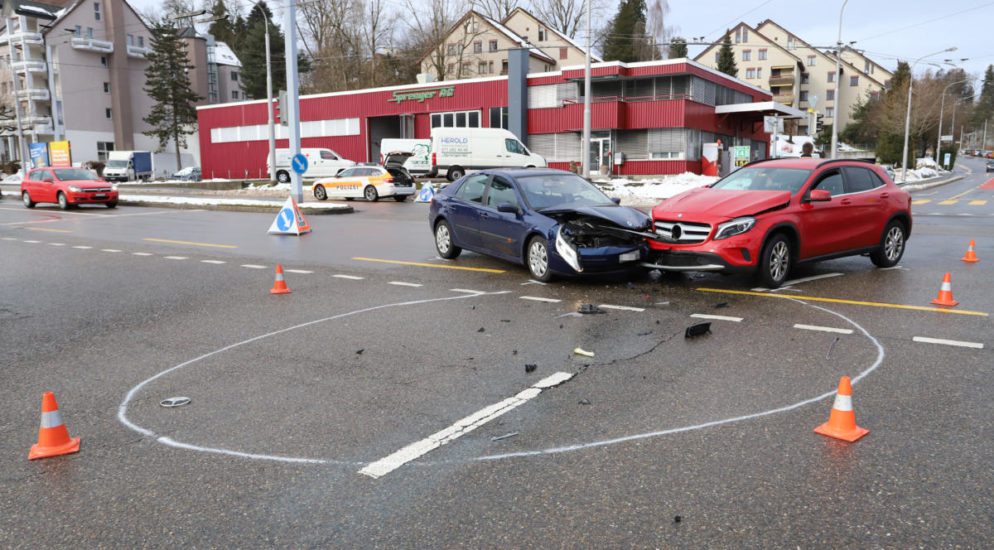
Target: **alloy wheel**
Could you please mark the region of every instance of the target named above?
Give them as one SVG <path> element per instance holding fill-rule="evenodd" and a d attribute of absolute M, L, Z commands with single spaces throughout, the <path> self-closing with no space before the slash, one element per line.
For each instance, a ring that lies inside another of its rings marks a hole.
<path fill-rule="evenodd" d="M 789 266 L 789 248 L 786 242 L 780 241 L 775 243 L 771 251 L 770 264 L 770 275 L 773 280 L 778 281 L 782 281 L 786 276 L 787 270 Z"/>
<path fill-rule="evenodd" d="M 888 231 L 884 245 L 884 251 L 886 258 L 890 261 L 894 261 L 900 257 L 904 246 L 904 236 L 903 231 L 899 226 L 894 226 Z"/>
<path fill-rule="evenodd" d="M 444 255 L 448 253 L 451 246 L 451 236 L 447 225 L 443 223 L 438 225 L 435 236 L 436 244 L 439 252 Z"/>
<path fill-rule="evenodd" d="M 540 241 L 536 240 L 531 245 L 529 249 L 529 266 L 533 274 L 537 277 L 543 277 L 548 269 L 548 256 L 546 246 Z"/>

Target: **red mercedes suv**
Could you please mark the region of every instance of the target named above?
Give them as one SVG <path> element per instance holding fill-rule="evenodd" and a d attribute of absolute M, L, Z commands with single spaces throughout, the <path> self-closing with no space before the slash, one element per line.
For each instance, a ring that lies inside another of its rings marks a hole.
<path fill-rule="evenodd" d="M 671 271 L 755 272 L 760 283 L 769 288 L 780 287 L 795 264 L 867 253 L 877 267 L 892 267 L 900 261 L 912 227 L 911 196 L 895 185 L 881 168 L 873 164 L 856 160 L 834 160 L 795 158 L 760 161 L 744 166 L 709 187 L 690 190 L 662 202 L 652 210 L 656 238 L 649 240 L 650 260 L 645 267 Z"/>

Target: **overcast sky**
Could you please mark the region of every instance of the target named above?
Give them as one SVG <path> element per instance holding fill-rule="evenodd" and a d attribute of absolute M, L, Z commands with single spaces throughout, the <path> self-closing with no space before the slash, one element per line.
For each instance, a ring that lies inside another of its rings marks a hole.
<path fill-rule="evenodd" d="M 955 59 L 960 66 L 980 77 L 987 65 L 994 63 L 994 0 L 947 0 L 943 2 L 919 0 L 850 0 L 845 11 L 843 34 L 843 42 L 856 41 L 854 47 L 866 50 L 867 54 L 886 67 L 893 68 L 899 59 L 909 60 L 954 46 L 959 48 L 955 53 L 935 56 L 929 60 Z M 668 26 L 675 27 L 681 36 L 716 38 L 727 28 L 742 20 L 753 26 L 765 19 L 773 19 L 812 45 L 832 46 L 837 38 L 840 0 L 671 0 Z M 129 0 L 136 7 L 144 11 L 159 5 L 160 0 Z M 246 9 L 253 3 L 248 0 L 232 0 Z M 274 10 L 286 0 L 269 0 L 269 4 Z M 929 68 L 924 62 L 918 66 L 917 73 Z M 691 48 L 691 55 L 698 53 L 701 48 Z"/>

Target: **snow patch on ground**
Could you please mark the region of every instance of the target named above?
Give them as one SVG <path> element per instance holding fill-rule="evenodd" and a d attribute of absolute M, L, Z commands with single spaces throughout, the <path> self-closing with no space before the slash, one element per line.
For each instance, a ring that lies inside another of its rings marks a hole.
<path fill-rule="evenodd" d="M 121 196 L 121 200 L 133 203 L 153 204 L 173 204 L 199 206 L 241 206 L 281 208 L 286 200 L 256 200 L 210 197 L 189 197 L 171 196 L 137 195 L 126 194 Z M 348 205 L 332 203 L 302 203 L 301 207 L 312 209 L 329 210 L 347 210 L 352 208 Z"/>
<path fill-rule="evenodd" d="M 641 205 L 653 205 L 664 199 L 670 198 L 687 190 L 712 184 L 720 178 L 712 176 L 703 176 L 689 172 L 680 174 L 635 180 L 624 178 L 618 178 L 599 180 L 593 180 L 609 196 L 613 198 L 620 198 L 624 204 Z"/>

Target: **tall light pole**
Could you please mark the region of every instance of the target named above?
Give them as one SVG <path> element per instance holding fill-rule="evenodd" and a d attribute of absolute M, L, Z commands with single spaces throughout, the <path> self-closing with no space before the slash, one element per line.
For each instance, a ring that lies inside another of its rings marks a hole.
<path fill-rule="evenodd" d="M 928 54 L 917 59 L 912 63 L 909 69 L 909 82 L 907 98 L 907 102 L 905 126 L 902 160 L 902 182 L 907 182 L 907 174 L 908 154 L 911 111 L 912 96 L 914 77 L 913 73 L 914 68 L 919 62 L 927 58 L 944 53 L 956 51 L 958 47 L 952 47 L 940 51 Z"/>
<path fill-rule="evenodd" d="M 585 64 L 584 95 L 583 128 L 583 141 L 581 149 L 582 161 L 582 174 L 584 178 L 590 178 L 591 132 L 591 18 L 591 6 L 592 0 L 586 0 L 586 41 Z"/>
<path fill-rule="evenodd" d="M 269 177 L 271 183 L 276 183 L 276 178 L 275 153 L 276 149 L 275 140 L 275 134 L 272 81 L 271 57 L 270 44 L 270 22 L 265 9 L 261 9 L 266 25 L 265 42 L 267 109 L 268 139 L 268 145 L 269 151 L 268 155 Z"/>
<path fill-rule="evenodd" d="M 836 63 L 835 74 L 836 85 L 831 138 L 831 146 L 830 159 L 837 159 L 839 112 L 842 104 L 841 99 L 841 92 L 843 87 L 841 81 L 841 57 L 843 45 L 842 38 L 843 13 L 849 0 L 844 0 L 840 9 L 838 31 L 837 46 L 835 56 Z"/>
<path fill-rule="evenodd" d="M 942 127 L 945 95 L 950 87 L 970 81 L 972 79 L 965 79 L 953 82 L 944 87 L 941 97 L 940 104 L 940 110 L 938 124 L 938 128 L 937 145 L 935 151 L 935 159 L 937 166 L 941 166 L 940 155 L 942 136 Z M 954 125 L 955 115 L 955 111 L 954 109 L 953 127 L 953 133 L 955 130 Z"/>
<path fill-rule="evenodd" d="M 285 11 L 285 32 L 286 94 L 288 106 L 281 106 L 281 116 L 285 113 L 289 118 L 288 122 L 289 138 L 289 147 L 292 158 L 300 153 L 299 99 L 297 55 L 296 14 L 296 0 L 287 0 Z M 291 171 L 291 182 L 292 192 L 298 202 L 303 202 L 302 175 L 295 171 Z"/>

